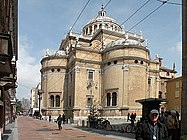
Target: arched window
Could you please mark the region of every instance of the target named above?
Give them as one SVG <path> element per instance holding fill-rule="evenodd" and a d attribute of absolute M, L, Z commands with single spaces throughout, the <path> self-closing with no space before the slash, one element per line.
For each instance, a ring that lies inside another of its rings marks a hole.
<path fill-rule="evenodd" d="M 100 24 L 99 26 L 100 30 L 102 28 L 102 24 Z"/>
<path fill-rule="evenodd" d="M 94 25 L 94 34 L 97 30 L 97 25 Z"/>
<path fill-rule="evenodd" d="M 110 93 L 107 93 L 107 106 L 110 106 L 110 102 L 111 98 Z"/>
<path fill-rule="evenodd" d="M 60 96 L 58 94 L 56 97 L 56 107 L 60 107 Z"/>
<path fill-rule="evenodd" d="M 90 30 L 89 34 L 92 34 L 92 26 L 90 26 L 89 29 Z"/>
<path fill-rule="evenodd" d="M 107 23 L 106 25 L 105 23 L 105 28 L 108 29 L 109 28 Z"/>
<path fill-rule="evenodd" d="M 112 94 L 112 106 L 116 106 L 117 104 L 117 94 L 118 93 L 114 92 Z"/>
<path fill-rule="evenodd" d="M 54 96 L 52 94 L 50 97 L 50 107 L 54 107 Z"/>

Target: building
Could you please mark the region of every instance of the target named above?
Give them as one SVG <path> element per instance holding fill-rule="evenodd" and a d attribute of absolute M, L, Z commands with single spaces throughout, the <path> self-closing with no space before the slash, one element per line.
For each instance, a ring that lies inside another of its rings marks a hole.
<path fill-rule="evenodd" d="M 122 118 L 126 117 L 128 113 L 136 113 L 140 116 L 142 108 L 140 104 L 134 101 L 139 99 L 152 98 L 165 98 L 166 88 L 165 82 L 169 79 L 175 78 L 175 74 L 176 72 L 174 68 L 169 69 L 162 66 L 162 59 L 157 54 L 154 59 L 151 59 L 150 52 L 147 41 L 143 37 L 143 35 L 126 31 L 112 18 L 107 16 L 105 11 L 102 6 L 97 17 L 89 21 L 83 28 L 81 33 L 69 32 L 66 37 L 62 41 L 59 50 L 52 56 L 47 49 L 45 56 L 41 60 L 42 69 L 41 67 L 41 88 L 43 92 L 42 99 L 43 110 L 45 110 L 45 114 L 55 117 L 59 114 L 65 113 L 66 117 L 75 121 L 87 119 L 88 115 L 95 113 L 99 116 L 110 118 Z"/>
<path fill-rule="evenodd" d="M 38 92 L 36 88 L 32 88 L 31 91 L 30 105 L 29 115 L 32 116 L 33 116 L 33 115 L 35 111 L 35 110 L 39 111 L 39 107 L 38 102 L 39 104 L 38 99 Z"/>
<path fill-rule="evenodd" d="M 1 0 L 0 3 L 0 115 L 0 131 L 4 130 L 1 128 L 5 128 L 7 123 L 9 123 L 12 119 L 12 117 L 15 113 L 16 91 L 16 87 L 17 87 L 16 83 L 17 77 L 16 62 L 18 58 L 18 45 L 17 41 L 18 35 L 17 24 L 18 24 L 17 20 L 18 14 L 18 1 L 16 0 Z"/>
<path fill-rule="evenodd" d="M 167 104 L 167 110 L 175 110 L 179 112 L 181 115 L 181 106 L 182 90 L 182 76 L 176 78 L 175 79 L 169 80 L 167 82 L 167 86 L 166 90 L 167 90 L 166 94 Z"/>

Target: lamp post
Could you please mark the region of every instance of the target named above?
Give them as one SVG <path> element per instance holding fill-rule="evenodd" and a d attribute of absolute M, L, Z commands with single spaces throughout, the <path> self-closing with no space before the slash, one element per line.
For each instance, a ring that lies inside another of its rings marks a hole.
<path fill-rule="evenodd" d="M 90 104 L 89 108 L 90 106 L 89 110 L 90 110 L 88 118 L 88 122 L 89 122 L 88 126 L 91 127 L 93 126 L 93 109 L 92 104 L 93 106 L 93 101 L 92 88 L 94 83 L 93 80 L 89 80 L 88 83 L 87 89 L 88 88 L 89 89 L 90 97 L 90 102 L 89 106 Z"/>
<path fill-rule="evenodd" d="M 38 90 L 39 103 L 39 115 L 41 121 L 41 96 L 43 92 L 41 91 L 43 90 Z"/>
<path fill-rule="evenodd" d="M 88 89 L 89 87 L 90 97 L 90 115 L 93 115 L 93 106 L 92 108 L 93 104 L 93 96 L 92 91 L 93 93 L 92 88 L 94 85 L 94 84 L 93 80 L 89 80 Z"/>

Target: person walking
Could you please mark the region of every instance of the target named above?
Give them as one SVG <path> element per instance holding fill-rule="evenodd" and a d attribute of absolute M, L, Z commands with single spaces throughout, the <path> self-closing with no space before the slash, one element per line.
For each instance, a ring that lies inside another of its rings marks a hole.
<path fill-rule="evenodd" d="M 136 140 L 168 140 L 168 133 L 166 125 L 162 123 L 158 120 L 159 114 L 158 110 L 154 109 L 152 109 L 149 114 L 149 119 L 144 121 L 145 122 L 140 123 L 140 126 L 137 128 L 135 136 Z"/>
<path fill-rule="evenodd" d="M 62 118 L 60 113 L 57 119 L 58 129 L 61 130 L 62 128 L 61 124 L 62 126 Z"/>
<path fill-rule="evenodd" d="M 130 119 L 130 113 L 128 113 L 127 118 L 127 123 Z"/>
<path fill-rule="evenodd" d="M 51 115 L 49 115 L 49 122 L 51 122 Z"/>
<path fill-rule="evenodd" d="M 65 124 L 65 115 L 63 113 L 62 118 L 63 124 Z"/>

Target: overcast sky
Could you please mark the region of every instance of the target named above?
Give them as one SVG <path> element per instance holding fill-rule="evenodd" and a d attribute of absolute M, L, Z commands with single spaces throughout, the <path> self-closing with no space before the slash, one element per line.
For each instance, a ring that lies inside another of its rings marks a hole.
<path fill-rule="evenodd" d="M 41 69 L 40 61 L 47 47 L 52 55 L 58 48 L 61 41 L 73 25 L 72 31 L 75 32 L 80 33 L 84 25 L 86 25 L 89 21 L 97 16 L 102 4 L 107 5 L 105 9 L 107 13 L 107 16 L 111 17 L 117 21 L 121 25 L 123 22 L 124 30 L 138 33 L 142 32 L 144 39 L 148 39 L 148 47 L 151 53 L 151 58 L 154 58 L 156 54 L 163 59 L 163 67 L 172 68 L 174 62 L 178 73 L 177 75 L 181 75 L 182 71 L 182 42 L 182 6 L 180 5 L 182 0 L 169 0 L 170 3 L 165 4 L 149 16 L 147 16 L 159 6 L 163 4 L 157 0 L 81 0 L 19 0 L 19 44 L 18 79 L 17 98 L 30 98 L 32 88 L 37 86 L 40 81 L 40 67 Z M 136 10 L 142 6 L 146 1 L 147 3 L 143 8 L 132 17 L 124 23 Z M 76 23 L 75 22 L 84 7 L 86 8 L 83 11 Z M 131 30 L 130 29 L 139 22 L 141 22 Z M 87 2 L 89 2 L 87 6 L 85 6 Z M 73 26 L 74 22 L 76 26 Z"/>

